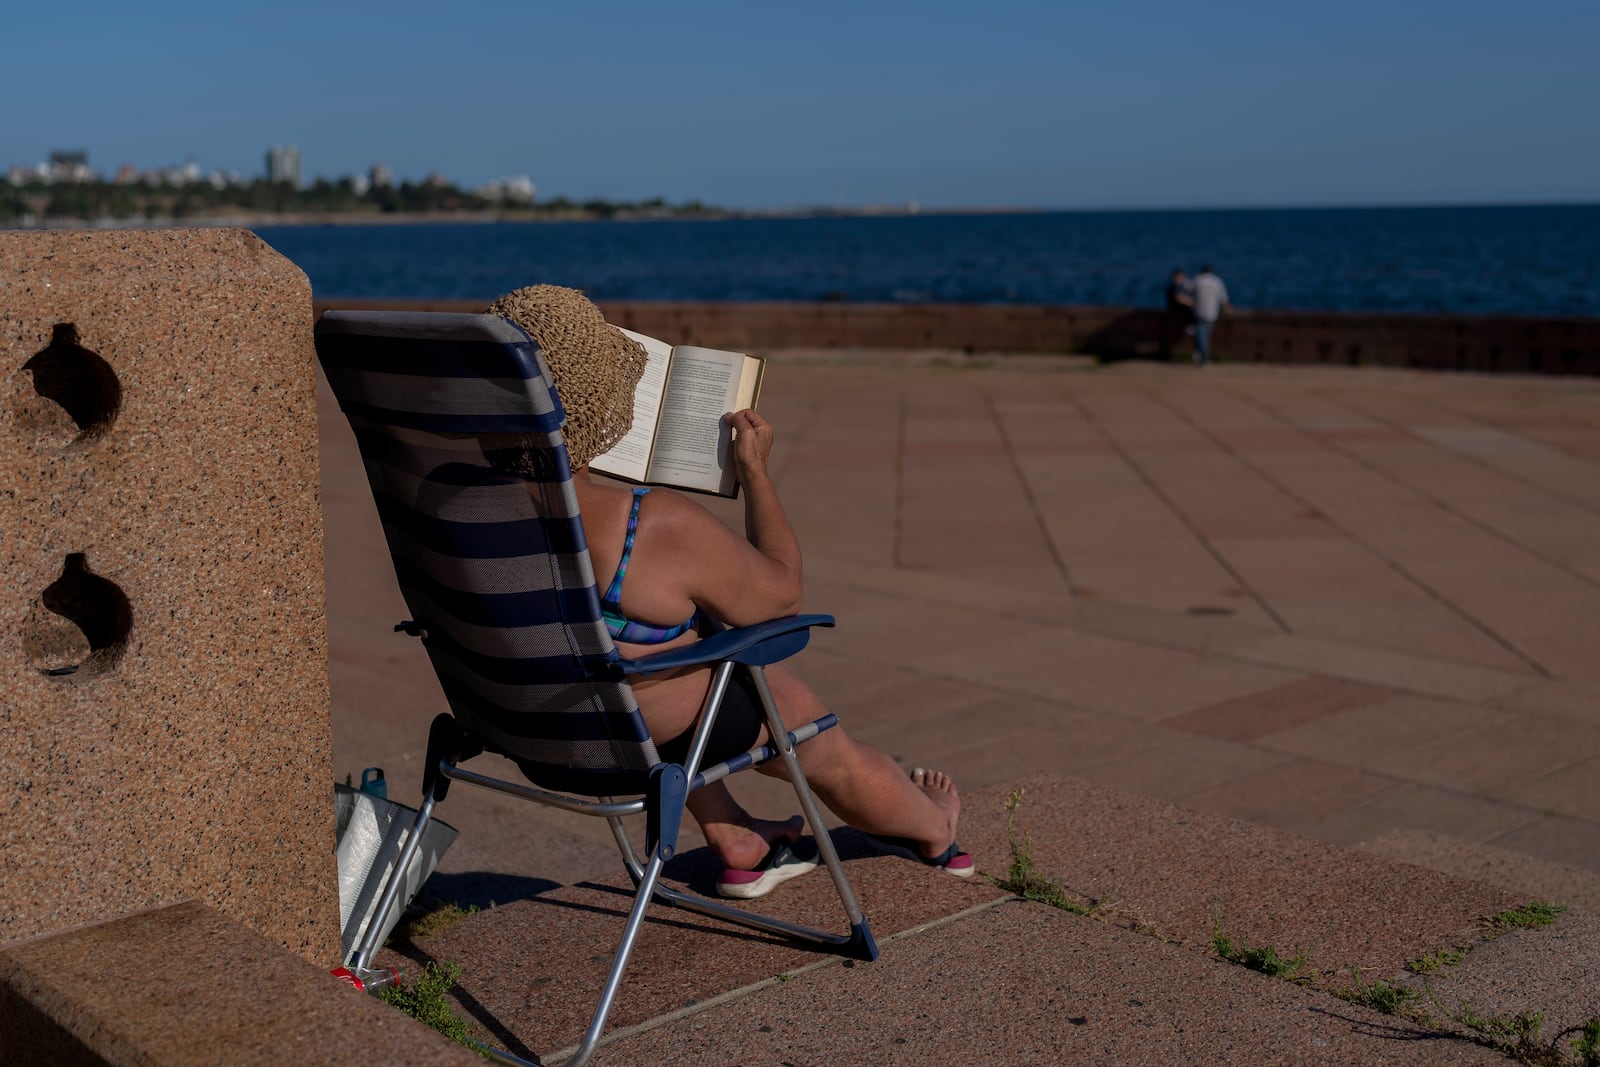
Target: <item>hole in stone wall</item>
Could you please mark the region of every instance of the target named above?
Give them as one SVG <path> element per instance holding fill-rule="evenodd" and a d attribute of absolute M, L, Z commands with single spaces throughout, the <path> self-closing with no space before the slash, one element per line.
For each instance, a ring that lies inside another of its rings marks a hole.
<path fill-rule="evenodd" d="M 67 554 L 60 577 L 44 590 L 31 607 L 23 626 L 22 641 L 29 664 L 47 676 L 63 676 L 79 672 L 94 673 L 113 668 L 125 649 L 132 622 L 131 604 L 118 585 L 90 571 L 84 553 Z"/>
<path fill-rule="evenodd" d="M 121 397 L 120 381 L 109 363 L 80 344 L 76 325 L 64 322 L 54 325 L 51 343 L 23 364 L 23 369 L 32 372 L 34 391 L 41 397 L 54 402 L 68 415 L 79 431 L 77 440 L 85 440 L 101 434 L 112 424 L 119 410 Z"/>

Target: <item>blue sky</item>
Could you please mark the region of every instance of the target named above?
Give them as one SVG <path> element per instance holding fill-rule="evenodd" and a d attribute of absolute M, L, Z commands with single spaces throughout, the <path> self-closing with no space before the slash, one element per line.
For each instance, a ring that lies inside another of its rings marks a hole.
<path fill-rule="evenodd" d="M 1275 2 L 911 3 L 546 3 L 289 0 L 271 5 L 87 0 L 19 5 L 6 15 L 0 165 L 40 161 L 54 148 L 85 148 L 100 169 L 182 163 L 259 175 L 268 144 L 297 144 L 307 178 L 364 172 L 379 160 L 407 179 L 437 171 L 463 186 L 514 173 L 532 176 L 542 197 L 695 200 L 735 207 L 892 204 L 1085 208 L 1600 201 L 1600 4 L 1596 0 Z"/>

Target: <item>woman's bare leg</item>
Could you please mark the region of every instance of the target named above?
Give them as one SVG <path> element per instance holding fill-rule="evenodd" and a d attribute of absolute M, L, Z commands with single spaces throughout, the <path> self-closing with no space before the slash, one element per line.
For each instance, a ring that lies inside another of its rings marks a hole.
<path fill-rule="evenodd" d="M 720 780 L 689 794 L 687 807 L 700 826 L 709 846 L 726 869 L 753 870 L 779 840 L 798 841 L 804 827 L 803 819 L 797 815 L 785 821 L 755 819 L 740 806 Z"/>
<path fill-rule="evenodd" d="M 925 856 L 937 857 L 954 842 L 960 804 L 958 793 L 948 777 L 938 772 L 907 775 L 886 753 L 858 741 L 836 726 L 798 747 L 797 753 L 808 781 L 825 804 L 851 826 L 869 833 L 918 841 Z M 690 795 L 689 807 L 727 867 L 750 870 L 778 838 L 773 827 L 784 827 L 784 837 L 794 822 L 777 823 L 751 819 L 724 788 L 709 786 Z M 704 669 L 633 683 L 643 715 L 654 737 L 674 737 L 690 726 L 700 711 L 711 671 Z M 825 711 L 818 697 L 793 673 L 779 666 L 766 667 L 766 675 L 785 724 L 791 728 L 818 719 Z M 761 768 L 762 773 L 783 777 L 783 763 L 775 759 Z M 745 830 L 753 830 L 766 845 L 762 846 Z"/>
<path fill-rule="evenodd" d="M 954 843 L 960 805 L 957 789 L 946 774 L 918 769 L 908 776 L 890 756 L 875 747 L 857 741 L 837 725 L 796 749 L 806 779 L 826 805 L 851 826 L 869 833 L 910 839 L 918 843 L 923 856 L 938 857 Z M 786 725 L 792 727 L 819 718 L 825 711 L 816 695 L 792 673 L 776 666 L 767 669 L 767 679 Z M 762 773 L 784 776 L 784 767 L 779 760 L 762 766 Z"/>

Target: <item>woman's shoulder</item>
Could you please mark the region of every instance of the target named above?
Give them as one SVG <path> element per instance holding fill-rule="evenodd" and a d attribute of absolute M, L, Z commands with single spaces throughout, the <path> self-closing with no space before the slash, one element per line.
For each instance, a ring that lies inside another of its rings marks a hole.
<path fill-rule="evenodd" d="M 625 522 L 634 504 L 638 503 L 641 526 L 647 523 L 653 528 L 694 527 L 706 521 L 720 524 L 712 514 L 690 496 L 664 487 L 628 487 L 594 481 L 579 486 L 579 505 L 585 517 L 601 523 Z"/>
<path fill-rule="evenodd" d="M 712 513 L 690 495 L 665 487 L 650 487 L 640 502 L 640 523 L 648 522 L 654 527 L 693 530 L 706 523 L 722 525 Z"/>

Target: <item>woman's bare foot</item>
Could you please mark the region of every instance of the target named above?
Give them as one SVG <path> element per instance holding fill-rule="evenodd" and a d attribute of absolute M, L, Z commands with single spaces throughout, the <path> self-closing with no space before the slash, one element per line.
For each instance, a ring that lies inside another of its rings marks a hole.
<path fill-rule="evenodd" d="M 796 843 L 800 838 L 805 825 L 801 815 L 796 815 L 785 821 L 751 819 L 744 825 L 721 823 L 703 827 L 708 843 L 725 868 L 737 870 L 752 870 L 765 859 L 774 844 L 782 840 Z"/>
<path fill-rule="evenodd" d="M 923 856 L 933 860 L 946 852 L 955 841 L 960 805 L 959 795 L 951 778 L 942 772 L 916 768 L 910 774 L 912 782 L 921 788 L 947 819 L 947 833 L 937 840 L 923 842 Z"/>

